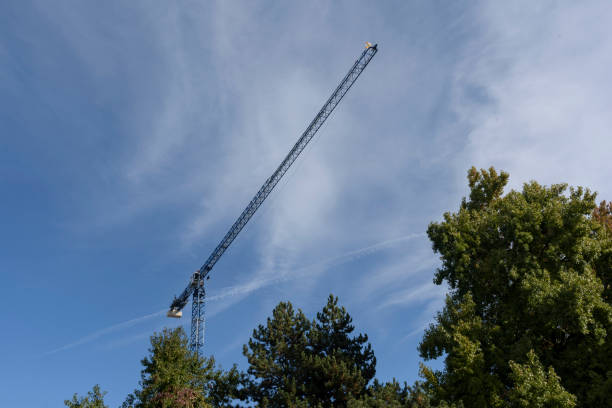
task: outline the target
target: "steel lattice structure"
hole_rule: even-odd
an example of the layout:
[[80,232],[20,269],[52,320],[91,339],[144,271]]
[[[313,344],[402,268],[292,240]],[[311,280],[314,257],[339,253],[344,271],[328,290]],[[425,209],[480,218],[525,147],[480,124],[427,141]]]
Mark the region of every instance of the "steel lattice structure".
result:
[[205,291],[204,280],[198,276],[195,281],[193,289],[192,300],[192,314],[190,340],[190,347],[198,352],[198,354],[202,351],[204,339],[205,319]]
[[204,317],[205,291],[204,281],[214,266],[237,236],[305,148],[357,79],[377,52],[377,45],[371,45],[367,43],[366,48],[354,64],[290,151],[272,175],[265,182],[199,270],[192,275],[189,284],[179,296],[174,299],[170,306],[169,317],[181,317],[181,311],[192,296],[192,313],[190,347],[200,355],[204,341],[204,329],[205,321]]

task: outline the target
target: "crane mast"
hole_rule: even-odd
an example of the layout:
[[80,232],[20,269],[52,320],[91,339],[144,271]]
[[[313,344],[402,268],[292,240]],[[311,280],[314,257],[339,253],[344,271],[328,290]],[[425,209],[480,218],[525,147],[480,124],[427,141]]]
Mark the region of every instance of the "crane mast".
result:
[[168,317],[181,317],[183,309],[192,296],[192,315],[190,339],[190,348],[200,354],[204,339],[204,325],[205,289],[204,281],[214,266],[271,192],[298,157],[351,87],[377,52],[377,46],[366,42],[366,47],[354,64],[290,151],[275,171],[265,182],[201,267],[193,273],[187,286],[180,295],[173,300],[168,313]]

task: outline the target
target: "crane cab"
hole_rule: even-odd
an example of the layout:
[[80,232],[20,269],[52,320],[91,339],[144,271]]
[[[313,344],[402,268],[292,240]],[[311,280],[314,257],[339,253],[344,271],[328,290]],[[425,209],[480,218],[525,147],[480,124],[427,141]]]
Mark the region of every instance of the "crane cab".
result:
[[181,318],[182,316],[182,310],[176,310],[170,309],[167,314],[167,317],[176,318]]

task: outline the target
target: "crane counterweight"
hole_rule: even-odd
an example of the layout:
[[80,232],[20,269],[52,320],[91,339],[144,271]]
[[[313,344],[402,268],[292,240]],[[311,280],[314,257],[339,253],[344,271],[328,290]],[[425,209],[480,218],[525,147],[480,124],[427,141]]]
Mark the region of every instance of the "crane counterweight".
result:
[[178,318],[182,316],[182,310],[192,297],[192,313],[190,347],[200,355],[204,339],[204,318],[205,288],[204,281],[213,267],[271,192],[345,95],[377,52],[377,44],[372,45],[368,41],[364,50],[343,79],[276,170],[265,182],[199,270],[192,274],[190,282],[180,295],[174,299],[170,306],[168,317]]
[[167,313],[167,317],[176,318],[181,318],[182,316],[182,310],[179,310],[177,311],[173,309],[170,309]]

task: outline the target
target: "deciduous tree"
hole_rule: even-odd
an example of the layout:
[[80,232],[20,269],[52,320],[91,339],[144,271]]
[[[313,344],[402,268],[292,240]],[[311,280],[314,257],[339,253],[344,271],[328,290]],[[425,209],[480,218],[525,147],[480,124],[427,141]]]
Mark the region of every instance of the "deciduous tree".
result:
[[[427,231],[435,252],[440,253],[442,265],[435,274],[435,283],[446,282],[451,290],[444,308],[426,332],[419,347],[422,358],[433,359],[444,356],[445,368],[437,373],[423,366],[423,373],[436,400],[462,401],[469,407],[504,407],[512,401],[527,401],[548,388],[564,398],[543,406],[572,407],[574,394],[578,407],[605,406],[612,395],[612,347],[609,334],[612,329],[612,309],[609,287],[612,270],[612,235],[608,227],[609,207],[602,206],[596,211],[595,194],[581,187],[568,189],[564,183],[547,187],[534,182],[526,183],[521,191],[511,191],[504,196],[503,191],[509,175],[492,169],[478,171],[473,167],[468,173],[470,196],[464,199],[456,213],[445,213],[442,221],[431,223]],[[524,383],[530,375],[535,375],[542,385]]]
[[144,408],[155,407],[190,408],[214,406],[229,406],[240,380],[240,373],[234,368],[227,372],[217,369],[213,358],[201,357],[188,348],[188,340],[182,327],[175,329],[165,329],[160,333],[154,334],[151,338],[150,354],[141,361],[143,366],[139,388],[129,395],[123,405],[124,408]]
[[104,402],[104,397],[107,392],[105,391],[101,391],[100,387],[96,384],[91,391],[88,392],[87,396],[80,397],[75,393],[71,400],[65,400],[64,403],[67,407],[72,408],[109,408]]

